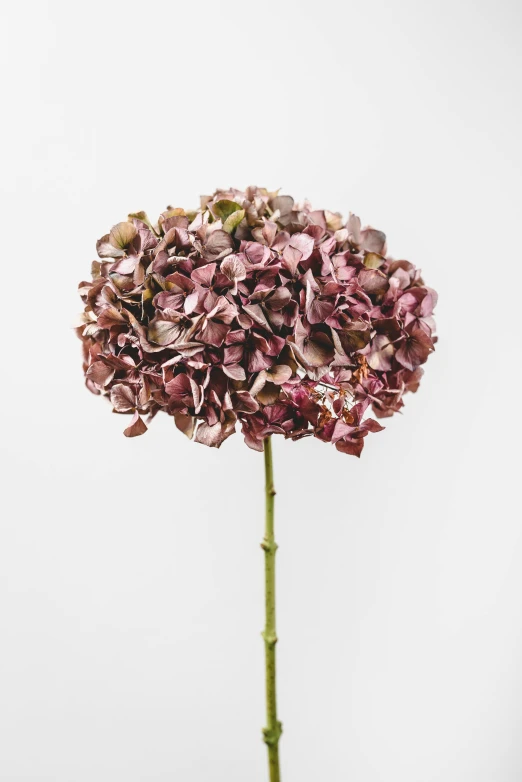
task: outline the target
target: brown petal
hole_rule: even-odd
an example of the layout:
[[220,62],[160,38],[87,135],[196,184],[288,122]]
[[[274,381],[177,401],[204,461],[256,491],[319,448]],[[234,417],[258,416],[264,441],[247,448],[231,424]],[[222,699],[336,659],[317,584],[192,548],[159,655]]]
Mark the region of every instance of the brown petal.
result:
[[109,234],[107,234],[97,241],[96,245],[96,249],[99,257],[104,258],[116,258],[121,257],[125,254],[123,250],[112,245],[109,240],[110,238]]
[[371,294],[379,294],[383,293],[388,289],[389,285],[387,276],[382,272],[373,268],[370,268],[359,271],[358,278],[359,283],[365,292]]
[[372,350],[367,360],[370,367],[375,370],[382,371],[389,371],[392,366],[392,360],[395,350],[388,337],[383,334],[377,334],[372,341]]
[[364,348],[370,340],[370,331],[367,325],[364,321],[352,321],[344,326],[342,330],[337,330],[337,334],[340,340],[343,349],[348,355],[353,352]]
[[195,427],[196,419],[189,415],[183,413],[179,413],[174,415],[174,419],[176,427],[182,432],[190,439],[192,439]]
[[155,320],[150,323],[147,337],[149,341],[157,344],[163,346],[171,344],[180,336],[183,330],[179,323],[163,320]]
[[127,437],[132,437],[139,436],[143,434],[147,431],[147,427],[144,422],[136,410],[133,417],[130,425],[124,431],[124,435]]
[[285,365],[274,365],[267,371],[266,375],[268,380],[273,383],[279,385],[289,380],[292,375],[292,370],[289,366]]
[[234,432],[232,431],[227,431],[227,428],[219,421],[210,427],[206,422],[201,421],[196,431],[195,441],[210,447],[215,447],[219,448],[224,440]]
[[362,248],[367,251],[384,255],[386,251],[386,235],[382,232],[372,228],[367,228],[361,231],[362,243]]
[[120,222],[112,228],[109,237],[109,241],[112,246],[116,248],[124,249],[129,246],[137,234],[137,228],[130,222]]
[[96,361],[88,367],[86,374],[86,377],[93,381],[96,385],[104,387],[111,381],[114,376],[115,372],[114,368],[110,367],[102,361]]
[[271,207],[273,211],[279,210],[280,216],[285,216],[291,213],[293,209],[294,203],[294,199],[290,196],[281,195],[274,197],[271,201]]
[[135,409],[136,403],[135,392],[128,386],[120,383],[113,386],[110,395],[111,402],[115,411],[120,412],[128,412]]
[[234,241],[230,234],[225,231],[220,229],[216,229],[211,234],[204,247],[205,257],[211,260],[216,260],[219,258],[224,257],[232,251],[234,247]]
[[303,355],[307,363],[313,367],[318,367],[327,365],[334,358],[334,347],[329,337],[325,333],[317,332],[314,335],[305,341],[303,349]]

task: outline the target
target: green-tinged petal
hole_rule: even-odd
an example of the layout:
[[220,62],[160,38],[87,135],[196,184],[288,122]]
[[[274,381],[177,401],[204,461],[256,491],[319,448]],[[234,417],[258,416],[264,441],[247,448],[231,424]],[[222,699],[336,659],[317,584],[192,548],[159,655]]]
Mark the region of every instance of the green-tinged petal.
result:
[[109,237],[109,241],[112,246],[116,248],[124,249],[129,246],[129,245],[137,235],[137,229],[131,222],[120,222],[112,228]]
[[[225,223],[229,216],[238,211],[242,210],[242,206],[234,201],[224,199],[219,201],[218,201],[211,206],[211,211],[216,218],[221,219]],[[243,215],[244,217],[244,210]]]
[[231,233],[233,232],[245,217],[245,210],[239,209],[229,215],[226,219],[223,224],[223,228],[226,232]]

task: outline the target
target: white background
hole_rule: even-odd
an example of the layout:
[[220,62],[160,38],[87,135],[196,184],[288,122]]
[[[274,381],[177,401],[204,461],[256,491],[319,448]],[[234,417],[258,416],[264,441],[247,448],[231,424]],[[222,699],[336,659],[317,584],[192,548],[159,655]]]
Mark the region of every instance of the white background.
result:
[[79,344],[71,328],[81,307],[75,288],[89,273],[97,239],[130,211],[144,208],[155,218],[167,205],[192,207],[213,188],[257,184],[310,199],[314,207],[353,212],[388,234],[390,253],[416,262],[440,294],[438,345],[419,392],[381,434],[369,436],[360,462],[316,441],[274,442],[277,489],[280,711],[284,725],[281,752],[284,782],[514,782],[522,778],[522,533],[520,520],[521,246],[521,5],[513,2],[234,2],[33,2],[4,4],[0,48],[3,80],[2,163],[2,363],[0,607],[0,781],[14,782],[265,782],[263,667],[262,456],[246,448],[239,433],[218,452],[186,441],[167,417],[158,416],[144,437],[129,441],[121,434],[125,421],[83,388]]

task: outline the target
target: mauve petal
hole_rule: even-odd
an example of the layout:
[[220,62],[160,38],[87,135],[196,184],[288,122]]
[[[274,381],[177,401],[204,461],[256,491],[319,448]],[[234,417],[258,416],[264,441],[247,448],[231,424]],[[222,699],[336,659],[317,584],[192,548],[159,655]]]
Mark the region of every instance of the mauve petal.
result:
[[195,282],[208,288],[212,283],[214,276],[216,268],[216,263],[209,263],[204,266],[198,268],[194,270],[191,274],[191,279]]
[[322,332],[316,332],[310,338],[306,340],[303,349],[303,354],[306,361],[311,367],[318,367],[327,365],[333,359],[335,351],[329,336]]
[[190,315],[194,311],[197,306],[199,297],[197,291],[194,291],[187,296],[184,302],[184,310],[187,315]]
[[406,328],[407,337],[401,342],[396,354],[396,358],[402,366],[411,371],[415,369],[421,364],[425,363],[434,346],[431,337],[426,333],[422,327],[415,322]]
[[230,378],[235,380],[242,381],[246,379],[246,375],[245,371],[241,365],[235,364],[228,364],[230,365],[223,364],[222,367],[224,373]]
[[198,335],[198,339],[202,340],[205,344],[217,347],[221,347],[230,329],[231,328],[227,325],[207,318],[201,330]]
[[221,229],[217,229],[212,232],[204,247],[205,258],[216,259],[224,257],[232,251],[234,247],[234,241],[231,235],[227,232]]
[[318,297],[314,297],[309,304],[306,311],[306,315],[308,320],[311,324],[315,324],[325,322],[327,318],[331,316],[335,308],[335,303],[330,300],[322,300]]
[[97,385],[104,387],[111,381],[115,373],[115,369],[107,365],[102,361],[96,361],[88,367],[86,374],[87,379],[88,378]]
[[236,305],[224,297],[222,295],[216,299],[215,307],[206,315],[208,319],[218,320],[228,325],[230,325],[238,313]]
[[165,283],[169,284],[167,289],[172,292],[176,292],[190,293],[194,290],[194,282],[188,277],[178,272],[168,275],[165,279]]
[[282,217],[283,217],[291,213],[293,209],[294,203],[293,197],[286,195],[281,195],[273,198],[270,203],[271,207],[274,213],[277,209]]
[[134,255],[129,256],[116,261],[111,265],[110,270],[111,273],[114,272],[118,274],[125,275],[132,274],[135,270],[136,266],[139,261],[138,257]]
[[103,328],[109,329],[113,326],[124,325],[126,321],[125,315],[115,307],[109,306],[102,311],[98,318],[98,325]]
[[302,260],[307,260],[311,255],[314,249],[314,241],[313,237],[306,233],[294,233],[290,239],[289,246],[298,249],[302,254]]
[[124,431],[124,435],[127,437],[132,437],[139,436],[143,434],[147,431],[147,427],[144,422],[136,410],[130,424]]
[[264,328],[268,331],[271,331],[271,328],[262,309],[260,305],[254,304],[256,305],[244,305],[243,308],[244,312],[256,323]]
[[369,431],[374,433],[382,431],[386,428],[382,426],[376,421],[370,417],[363,422],[362,426]]
[[389,371],[392,366],[392,359],[395,352],[395,348],[390,342],[389,337],[383,334],[377,334],[372,341],[371,351],[367,359],[368,363],[372,369],[379,371]]
[[380,294],[385,292],[389,286],[388,280],[386,275],[377,269],[364,269],[358,273],[358,279],[359,283],[365,292],[371,294]]
[[375,322],[374,327],[378,334],[384,334],[392,341],[397,340],[401,335],[402,331],[401,326],[397,318],[393,317],[391,318],[386,318],[380,319]]
[[237,256],[230,256],[223,260],[220,267],[221,273],[225,275],[231,282],[244,280],[246,277],[246,270],[244,265]]
[[405,389],[414,393],[418,390],[421,379],[424,373],[424,371],[420,366],[412,372],[406,370],[403,375],[403,380],[405,385]]
[[185,299],[183,293],[175,293],[167,291],[163,291],[154,297],[153,304],[156,308],[165,309],[178,310],[184,305]]
[[361,222],[360,218],[350,212],[349,218],[346,224],[346,228],[348,233],[348,239],[351,245],[360,246],[362,242],[361,231]]
[[335,425],[331,436],[331,440],[334,444],[339,440],[350,435],[353,431],[355,429],[340,418],[335,421]]
[[111,402],[115,411],[120,412],[128,412],[135,409],[136,405],[136,399],[134,391],[128,386],[120,383],[113,386],[110,393]]
[[157,344],[163,346],[169,345],[176,341],[181,334],[183,330],[179,323],[163,320],[157,320],[150,323],[147,334],[149,341]]
[[257,412],[259,409],[259,405],[253,397],[248,391],[240,391],[235,392],[234,397],[235,402],[234,409],[238,412],[242,412],[251,414]]
[[386,250],[386,235],[382,232],[369,227],[361,231],[362,244],[362,248],[368,252],[372,252],[384,255]]
[[177,375],[165,384],[165,389],[166,393],[178,400],[182,400],[189,394],[191,394],[191,388],[189,379],[187,375],[182,373]]
[[[224,349],[224,362],[227,364],[232,364],[241,362],[244,352],[244,346],[242,342],[237,344],[233,344],[229,346]],[[227,344],[230,337],[230,333],[227,337]]]
[[247,368],[250,373],[257,372],[266,369],[270,366],[270,360],[259,350],[254,350],[248,354]]
[[244,247],[244,252],[247,259],[251,264],[257,265],[261,265],[265,263],[269,260],[271,254],[269,248],[264,245],[257,242],[247,242]]
[[230,430],[223,424],[219,420],[215,425],[210,426],[203,421],[199,425],[196,431],[195,440],[197,442],[211,447],[215,447],[219,448],[226,438],[233,433],[234,429]]
[[230,331],[227,335],[225,342],[226,345],[239,345],[245,341],[245,332],[241,329],[235,329],[234,331]]
[[265,301],[267,307],[272,310],[279,310],[287,305],[291,298],[291,291],[286,287],[282,286],[277,288],[269,295]]
[[297,272],[298,265],[303,258],[303,253],[299,249],[288,244],[285,248],[283,254],[283,265],[294,277]]
[[364,446],[364,439],[357,439],[355,440],[339,440],[335,445],[337,450],[343,453],[360,457],[362,451]]

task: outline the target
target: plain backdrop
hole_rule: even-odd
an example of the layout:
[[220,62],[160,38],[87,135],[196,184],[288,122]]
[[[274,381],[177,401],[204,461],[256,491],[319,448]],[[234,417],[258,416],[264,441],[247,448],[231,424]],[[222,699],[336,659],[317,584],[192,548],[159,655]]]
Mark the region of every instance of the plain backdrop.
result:
[[274,442],[277,495],[279,705],[284,727],[281,749],[283,782],[514,782],[522,778],[522,534],[520,508],[521,267],[522,9],[518,2],[476,0],[428,2],[118,2],[34,2],[3,4],[0,53],[2,61],[2,195],[0,637],[0,781],[18,782],[265,782],[263,651],[262,457],[245,446],[239,433],[217,451],[186,441],[167,417],[158,416],[143,438],[123,438],[123,420],[83,387],[79,344],[71,328],[81,307],[76,284],[88,277],[97,239],[134,209],[156,216],[168,205],[192,207],[215,188],[255,184],[310,199],[314,207],[353,213],[387,233],[391,254],[416,262],[441,296],[437,314],[440,339],[419,391],[381,434],[369,436],[360,462],[316,441]]

